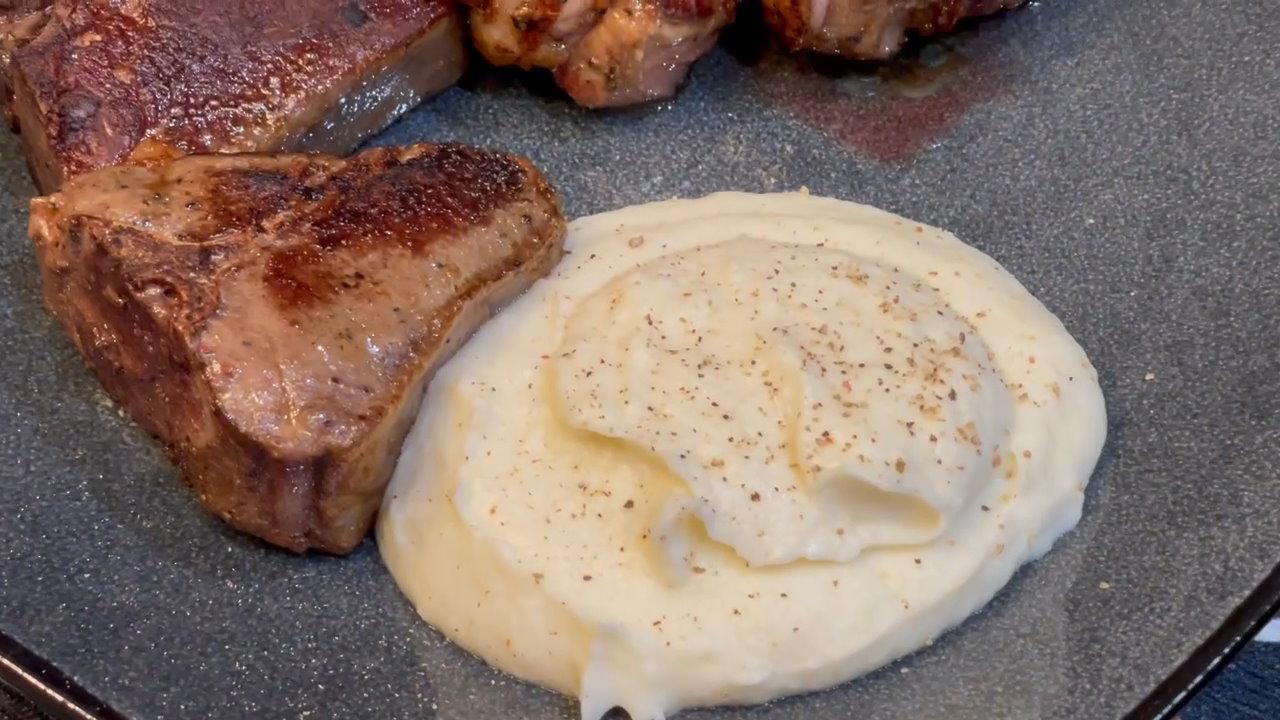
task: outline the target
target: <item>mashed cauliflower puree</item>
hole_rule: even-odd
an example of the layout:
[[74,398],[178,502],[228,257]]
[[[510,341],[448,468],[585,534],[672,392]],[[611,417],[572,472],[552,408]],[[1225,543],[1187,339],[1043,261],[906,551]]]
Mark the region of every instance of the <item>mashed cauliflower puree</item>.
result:
[[840,683],[918,648],[986,603],[1021,564],[1043,553],[1079,519],[1084,489],[1104,441],[1105,412],[1095,370],[1059,321],[992,259],[943,232],[868,207],[800,194],[726,194],[638,206],[578,220],[569,228],[568,255],[557,270],[484,327],[435,378],[387,494],[377,530],[382,556],[420,615],[459,644],[505,671],[580,698],[582,716],[591,720],[620,705],[636,720],[658,719],[683,707],[754,702]]

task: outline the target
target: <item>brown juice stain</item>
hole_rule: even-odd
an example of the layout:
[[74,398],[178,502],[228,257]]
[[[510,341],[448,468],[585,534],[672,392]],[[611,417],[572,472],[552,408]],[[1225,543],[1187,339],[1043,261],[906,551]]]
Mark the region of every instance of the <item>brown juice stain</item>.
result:
[[773,56],[762,61],[756,69],[755,96],[830,137],[857,154],[882,162],[907,163],[947,136],[973,108],[1001,96],[1005,72],[937,42],[924,47],[912,56],[879,64],[847,64],[826,59]]
[[881,67],[877,74],[888,86],[890,90],[904,97],[914,99],[923,99],[933,96],[959,77],[970,64],[969,59],[957,51],[947,51],[938,46],[929,46],[918,58],[910,60],[894,60]]

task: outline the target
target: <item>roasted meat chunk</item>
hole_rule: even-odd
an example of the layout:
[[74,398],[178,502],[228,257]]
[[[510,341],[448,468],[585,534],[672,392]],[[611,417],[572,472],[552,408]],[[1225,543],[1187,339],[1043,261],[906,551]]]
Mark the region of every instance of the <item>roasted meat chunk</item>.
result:
[[196,155],[152,166],[119,166],[77,176],[57,194],[33,200],[30,229],[43,275],[45,300],[112,397],[165,443],[205,506],[236,527],[296,552],[311,548],[342,554],[356,547],[370,526],[426,382],[435,370],[492,312],[550,270],[561,254],[565,223],[555,192],[537,168],[514,155],[454,145],[370,149],[347,159],[315,155]]
[[109,165],[170,159],[181,154],[264,151],[308,151],[344,154],[426,97],[453,83],[461,73],[465,56],[452,0],[111,0],[57,0],[8,43],[7,82],[32,171],[42,191],[51,192],[72,176]]
[[762,0],[765,19],[786,47],[794,51],[810,51],[862,60],[888,59],[898,52],[910,32],[923,37],[950,32],[964,19],[992,14],[1021,5],[1026,0]]
[[577,102],[588,107],[615,107],[664,98],[674,94],[689,72],[690,66],[713,46],[721,30],[734,19],[738,0],[565,0],[463,0],[471,6],[470,22],[476,47],[493,65],[550,68],[558,84]]

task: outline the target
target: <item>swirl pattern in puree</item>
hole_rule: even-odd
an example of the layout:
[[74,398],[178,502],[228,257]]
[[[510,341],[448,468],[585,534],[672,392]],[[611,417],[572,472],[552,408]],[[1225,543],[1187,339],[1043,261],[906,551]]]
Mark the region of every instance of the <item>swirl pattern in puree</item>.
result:
[[994,261],[943,232],[864,206],[797,193],[770,195],[727,194],[639,206],[575,221],[561,267],[492,321],[437,375],[387,495],[378,529],[380,551],[398,582],[422,616],[458,643],[506,671],[579,698],[585,719],[621,705],[634,719],[657,718],[688,706],[754,702],[839,683],[919,647],[987,602],[1022,562],[1038,557],[1079,519],[1083,492],[1104,441],[1105,412],[1094,369],[1060,322]]

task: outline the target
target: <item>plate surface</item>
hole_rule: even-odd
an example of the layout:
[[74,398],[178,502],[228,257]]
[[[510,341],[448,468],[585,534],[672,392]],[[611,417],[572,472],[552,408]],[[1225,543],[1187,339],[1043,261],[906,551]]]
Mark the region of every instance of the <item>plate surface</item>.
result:
[[[1001,262],[1064,321],[1099,368],[1110,415],[1109,440],[1088,493],[1084,521],[1047,558],[1023,570],[989,608],[921,653],[836,690],[754,708],[691,712],[689,718],[915,719],[1114,718],[1134,708],[1258,586],[1280,557],[1280,57],[1280,16],[1270,4],[1204,0],[1046,0],[929,48],[915,70],[882,74],[814,66],[732,40],[699,65],[689,86],[675,102],[605,116],[582,111],[510,74],[490,74],[425,105],[378,138],[379,144],[451,139],[508,148],[528,154],[552,176],[574,216],[637,202],[730,189],[767,191],[799,188],[871,204],[951,230]],[[41,305],[38,277],[25,231],[27,202],[33,193],[13,137],[0,137],[0,353],[0,493],[0,633],[9,634],[119,712],[136,717],[570,718],[575,704],[491,671],[418,621],[367,543],[351,558],[291,557],[229,531],[201,510],[156,446],[111,406]]]

